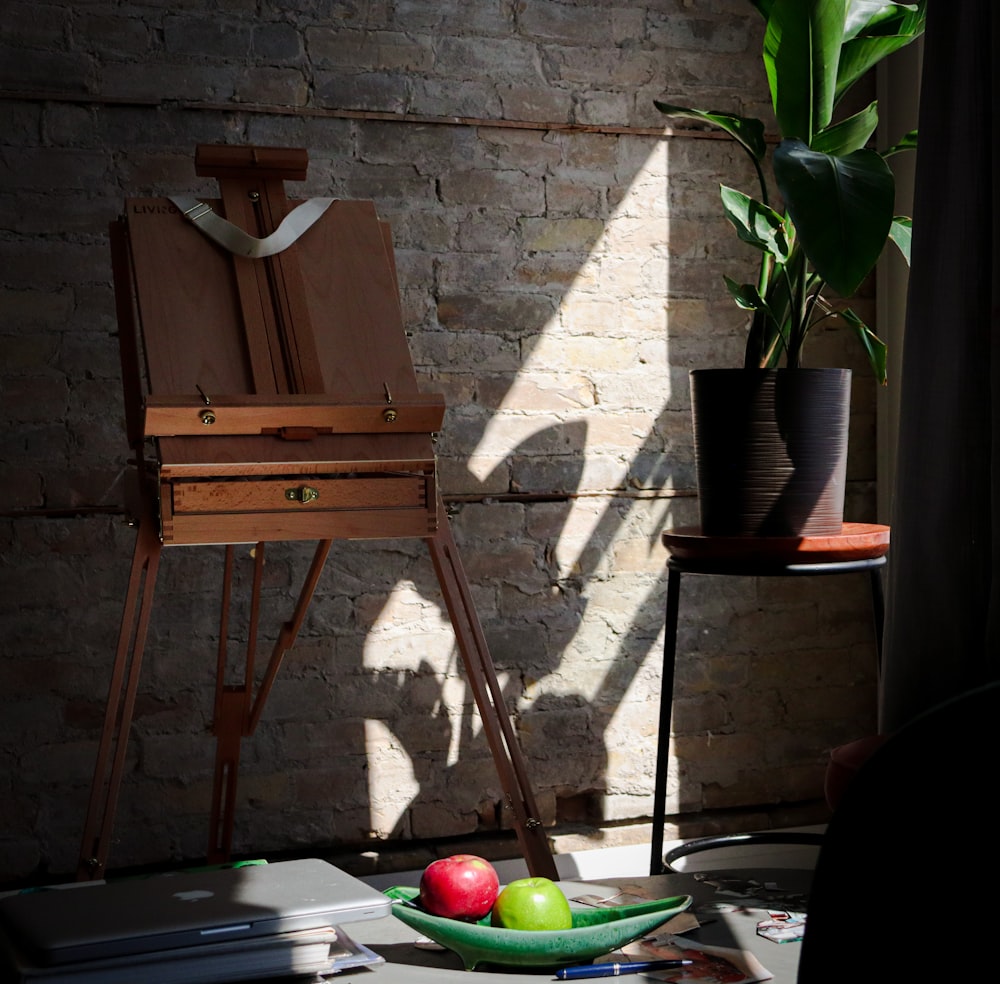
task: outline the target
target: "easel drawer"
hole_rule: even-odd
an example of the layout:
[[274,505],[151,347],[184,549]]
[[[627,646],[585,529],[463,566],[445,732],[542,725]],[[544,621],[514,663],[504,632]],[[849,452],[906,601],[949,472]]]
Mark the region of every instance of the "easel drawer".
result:
[[392,537],[427,537],[437,530],[437,502],[433,471],[428,473],[329,477],[290,475],[269,478],[177,480],[160,483],[160,514],[162,542],[167,545],[207,543],[234,543],[282,540],[356,539]]
[[272,480],[232,480],[176,482],[169,485],[174,514],[186,513],[193,514],[272,511],[285,512],[394,508],[425,508],[428,502],[428,484],[426,476],[377,476],[358,478],[313,479],[307,476],[291,476]]
[[171,514],[164,508],[161,518],[161,536],[163,544],[167,546],[337,539],[389,539],[433,536],[437,528],[437,513],[432,509],[410,509],[307,510],[297,513],[290,512]]

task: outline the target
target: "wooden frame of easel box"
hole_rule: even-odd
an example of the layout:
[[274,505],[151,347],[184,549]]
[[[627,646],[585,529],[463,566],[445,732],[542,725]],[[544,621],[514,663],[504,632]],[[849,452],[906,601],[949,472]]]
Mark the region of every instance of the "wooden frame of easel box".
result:
[[[370,202],[321,200],[319,217],[276,253],[253,258],[226,249],[197,226],[205,219],[254,248],[272,240],[306,210],[286,197],[284,182],[304,180],[309,158],[303,149],[199,145],[194,162],[197,175],[217,178],[222,198],[184,211],[167,198],[127,198],[125,215],[110,227],[128,442],[132,449],[130,509],[137,535],[78,865],[79,878],[101,877],[106,867],[160,557],[164,545],[227,544],[213,726],[217,744],[208,852],[210,862],[227,859],[232,847],[240,750],[244,739],[254,733],[282,661],[298,635],[332,544],[337,539],[420,537],[427,544],[523,855],[532,874],[557,877],[528,776],[440,495],[432,439],[444,419],[444,398],[419,392],[402,321],[390,231]],[[255,686],[256,637],[265,542],[314,539],[317,547],[290,619],[281,626],[260,682]],[[250,619],[241,681],[228,683],[227,627],[235,543],[256,543]]]

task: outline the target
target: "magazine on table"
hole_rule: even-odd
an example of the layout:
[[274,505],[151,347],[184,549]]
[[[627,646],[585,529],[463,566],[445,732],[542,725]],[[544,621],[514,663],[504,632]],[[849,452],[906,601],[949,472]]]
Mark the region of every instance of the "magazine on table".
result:
[[708,945],[669,933],[639,940],[623,948],[622,952],[628,960],[684,959],[692,962],[681,968],[648,972],[648,976],[673,984],[746,984],[770,980],[773,976],[750,951],[741,949]]

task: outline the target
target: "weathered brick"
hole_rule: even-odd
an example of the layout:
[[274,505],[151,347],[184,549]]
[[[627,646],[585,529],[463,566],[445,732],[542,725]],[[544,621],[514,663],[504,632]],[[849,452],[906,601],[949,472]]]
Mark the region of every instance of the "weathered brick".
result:
[[98,11],[93,13],[83,12],[79,25],[80,34],[85,38],[90,51],[117,57],[144,57],[153,50],[155,32],[147,21],[137,16],[121,16]]
[[572,92],[539,88],[537,85],[527,86],[510,84],[499,88],[499,97],[503,118],[521,121],[534,121],[547,123],[568,121],[572,118],[573,100]]
[[303,50],[303,36],[293,25],[279,22],[259,23],[253,28],[251,36],[251,50],[257,58],[272,63],[298,62],[302,58]]
[[580,218],[543,219],[527,219],[522,222],[525,246],[529,251],[548,252],[588,252],[596,243],[604,231],[603,223],[595,219]]
[[298,69],[288,68],[261,68],[245,73],[234,89],[234,98],[241,102],[277,106],[302,107],[308,103],[309,87],[308,81]]
[[217,17],[167,16],[163,24],[164,45],[167,52],[174,56],[208,56],[212,58],[244,60],[249,53],[253,31],[250,24]]
[[415,72],[425,72],[433,68],[434,52],[428,36],[412,36],[401,32],[358,30],[328,27],[310,27],[304,34],[310,57],[318,66],[342,68],[350,66],[357,70],[401,70]]
[[[369,198],[392,225],[402,308],[421,389],[445,394],[449,409],[435,447],[447,505],[507,705],[516,718],[544,823],[596,817],[627,824],[651,813],[666,578],[660,528],[697,523],[687,372],[691,367],[741,363],[746,319],[728,300],[721,274],[752,277],[756,258],[731,235],[718,202],[718,181],[753,188],[753,170],[731,141],[619,131],[630,126],[664,127],[652,98],[766,111],[758,16],[733,8],[535,4],[379,2],[285,5],[272,23],[236,0],[222,0],[212,21],[197,0],[180,0],[169,7],[81,5],[68,26],[61,8],[16,3],[6,23],[0,84],[7,95],[0,170],[3,338],[0,696],[0,783],[14,815],[0,848],[0,882],[38,870],[72,872],[135,535],[121,523],[125,446],[107,229],[125,195],[216,194],[215,180],[194,175],[193,147],[216,142],[307,147],[310,175],[289,194]],[[243,853],[282,852],[332,842],[492,833],[511,825],[425,544],[414,542],[337,543],[253,737],[245,741],[236,842]],[[668,810],[754,809],[773,800],[820,796],[825,749],[875,725],[870,599],[863,583],[684,577]],[[203,854],[215,750],[209,727],[219,630],[222,550],[210,546],[163,551],[113,854],[117,864],[189,859]],[[313,546],[272,544],[266,548],[259,659],[293,609]],[[874,391],[855,388],[848,500],[853,516],[871,517],[874,497]],[[250,549],[240,546],[228,643],[231,674],[237,673],[245,646]],[[837,364],[859,364],[844,332],[819,331],[813,357]],[[570,122],[613,128],[611,133],[570,129]]]
[[57,92],[61,94],[79,94],[87,91],[91,70],[91,62],[85,54],[75,52],[34,50],[4,41],[0,47],[0,85],[16,92]]

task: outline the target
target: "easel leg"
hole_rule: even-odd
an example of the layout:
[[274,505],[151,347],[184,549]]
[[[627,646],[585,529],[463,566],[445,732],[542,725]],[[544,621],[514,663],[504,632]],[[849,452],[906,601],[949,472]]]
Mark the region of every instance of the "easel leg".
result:
[[231,607],[234,561],[234,546],[226,545],[217,662],[214,713],[212,730],[216,737],[216,755],[209,828],[208,863],[219,863],[228,859],[231,850],[242,739],[245,733],[253,678],[259,609],[259,596],[264,556],[263,543],[256,544],[250,618],[248,629],[242,685],[227,685],[229,617]]
[[531,875],[556,879],[558,875],[538,812],[522,754],[507,713],[501,689],[442,502],[438,496],[438,528],[436,534],[426,539],[453,627],[458,645],[479,711],[506,799],[513,812],[515,829]]
[[283,625],[280,631],[251,709],[248,727],[248,734],[252,734],[258,725],[266,700],[279,670],[285,654],[293,645],[301,628],[332,545],[332,540],[327,539],[318,542],[310,568],[305,579],[291,619]]
[[265,545],[259,542],[255,549],[255,564],[243,683],[229,687],[225,683],[227,665],[226,646],[231,595],[233,560],[233,547],[227,546],[217,668],[215,713],[213,728],[217,743],[208,853],[208,863],[221,863],[230,859],[235,822],[236,800],[242,739],[255,733],[268,695],[287,651],[293,645],[303,622],[332,544],[331,539],[319,542],[291,618],[283,624],[274,646],[257,695],[253,698],[254,668],[259,622],[260,595]]
[[213,726],[216,737],[216,757],[207,856],[208,864],[218,864],[229,860],[234,828],[241,747],[246,719],[246,695],[243,687],[222,687],[219,695],[218,708]]
[[103,726],[92,785],[77,871],[78,880],[98,879],[103,876],[107,861],[136,695],[162,545],[158,537],[155,518],[146,512],[139,523]]

